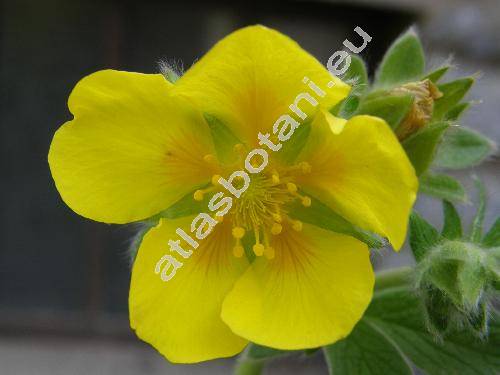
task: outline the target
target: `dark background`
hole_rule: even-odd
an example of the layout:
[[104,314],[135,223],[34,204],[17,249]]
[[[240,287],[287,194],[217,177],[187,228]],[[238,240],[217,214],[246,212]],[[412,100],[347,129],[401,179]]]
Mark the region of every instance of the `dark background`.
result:
[[[0,121],[1,125],[0,236],[2,243],[0,250],[0,374],[94,374],[227,373],[231,361],[216,361],[208,365],[175,367],[168,364],[150,348],[138,342],[128,327],[127,304],[129,277],[128,245],[133,235],[133,226],[109,226],[81,218],[63,204],[51,178],[47,162],[48,149],[55,130],[70,117],[66,104],[69,93],[79,79],[95,71],[108,68],[151,73],[157,72],[160,59],[182,63],[186,69],[219,39],[239,27],[259,23],[275,28],[291,37],[324,63],[346,38],[352,38],[354,26],[359,25],[374,38],[363,55],[372,71],[393,39],[413,23],[418,25],[432,65],[437,66],[453,52],[458,74],[469,74],[482,70],[483,76],[471,96],[482,101],[465,120],[466,124],[481,131],[497,141],[500,137],[497,106],[500,98],[500,48],[499,3],[495,1],[389,1],[305,1],[261,2],[187,1],[97,2],[61,0],[33,1],[4,1],[0,5]],[[492,204],[486,218],[489,225],[500,207],[498,158],[493,158],[474,171],[486,180]],[[373,260],[379,268],[412,261],[407,252],[396,257],[385,252]],[[315,358],[294,364],[297,373],[325,372],[322,362]],[[441,222],[436,202],[422,199],[417,206],[435,223]],[[273,373],[287,373],[288,362],[275,365]],[[457,174],[469,187],[469,172]],[[468,217],[473,210],[471,205],[460,208]]]

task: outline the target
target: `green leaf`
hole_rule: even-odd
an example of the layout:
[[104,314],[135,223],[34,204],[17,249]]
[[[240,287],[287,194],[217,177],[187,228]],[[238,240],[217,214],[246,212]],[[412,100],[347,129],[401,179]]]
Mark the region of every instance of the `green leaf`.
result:
[[448,128],[449,124],[446,122],[440,122],[431,125],[421,130],[404,140],[402,144],[406,152],[416,171],[417,175],[420,175],[426,171],[434,158],[438,144],[440,143],[444,131]]
[[500,217],[498,217],[490,229],[484,237],[482,241],[482,245],[489,248],[490,247],[499,247],[500,245]]
[[411,368],[404,357],[400,355],[398,349],[386,335],[365,320],[360,321],[352,333],[345,339],[335,344],[324,347],[324,353],[330,374],[341,375],[349,375],[353,374],[360,375],[397,375],[412,374]]
[[494,145],[490,140],[478,133],[464,127],[451,127],[445,134],[442,142],[437,152],[434,164],[439,167],[451,169],[461,169],[475,166],[485,159],[494,149]]
[[242,142],[232,133],[232,132],[226,125],[214,116],[206,113],[205,112],[204,117],[210,129],[212,137],[218,158],[222,163],[226,163],[231,161],[234,157],[234,145]]
[[464,112],[470,107],[471,103],[472,102],[464,102],[458,104],[454,106],[445,114],[444,119],[447,121],[453,121],[451,122],[457,121]]
[[376,80],[376,85],[387,86],[396,85],[418,79],[424,72],[425,62],[423,49],[419,39],[415,32],[411,29],[397,39],[387,51],[378,70]]
[[441,199],[452,201],[462,202],[466,200],[466,195],[465,190],[461,183],[448,175],[425,173],[420,178],[420,183],[419,188],[422,193]]
[[444,96],[436,100],[434,104],[433,117],[434,120],[439,120],[443,119],[445,114],[453,108],[463,98],[470,88],[474,82],[474,78],[469,77],[463,78],[440,85],[438,85],[438,88]]
[[420,369],[429,375],[448,374],[474,375],[479,374],[497,374],[500,370],[500,325],[497,319],[490,324],[490,334],[487,342],[481,341],[469,334],[464,333],[447,336],[442,343],[435,341],[433,336],[426,332],[421,302],[418,297],[408,288],[401,287],[385,290],[375,294],[372,302],[367,311],[363,320],[381,332],[391,341],[401,355],[410,360]]
[[380,96],[370,100],[362,101],[355,114],[365,114],[375,116],[384,119],[392,129],[396,129],[401,122],[407,115],[413,103],[414,98],[410,95],[396,96],[386,96]]
[[477,211],[472,223],[472,227],[470,237],[471,241],[479,243],[481,239],[482,235],[483,224],[485,215],[486,201],[486,191],[484,185],[481,180],[476,178],[474,181],[476,186],[478,190],[478,194],[479,198]]
[[409,241],[411,249],[417,262],[422,260],[431,247],[438,243],[440,236],[436,229],[424,219],[416,212],[412,212],[410,216],[409,232]]
[[450,67],[449,65],[445,65],[427,74],[422,80],[428,79],[435,83],[446,74]]
[[347,234],[365,243],[371,248],[380,248],[384,246],[384,243],[378,235],[363,230],[352,224],[316,198],[311,196],[311,207],[305,207],[301,204],[297,202],[290,205],[289,210],[289,215],[296,219],[300,220],[306,223],[312,224],[324,229],[339,233]]
[[443,209],[444,223],[442,231],[442,236],[446,238],[451,240],[458,239],[462,237],[462,226],[460,217],[453,204],[443,199]]
[[[482,341],[471,335],[463,333],[447,336],[442,342],[436,341],[432,335],[427,332],[424,318],[425,314],[421,300],[413,291],[408,277],[402,278],[394,278],[391,271],[377,274],[373,299],[364,316],[348,337],[324,348],[330,374],[335,375],[368,374],[411,374],[409,363],[411,363],[428,375],[441,375],[448,374],[475,375],[479,374],[490,375],[497,374],[500,370],[500,325],[498,319],[493,320],[490,326],[490,334],[487,341]],[[384,281],[388,277],[392,279],[400,279],[399,283]],[[396,268],[395,273],[401,272]]]
[[366,91],[368,83],[368,76],[366,66],[362,58],[355,54],[351,54],[351,63],[348,68],[346,72],[342,77],[342,81],[353,81],[355,87],[360,87],[360,93]]

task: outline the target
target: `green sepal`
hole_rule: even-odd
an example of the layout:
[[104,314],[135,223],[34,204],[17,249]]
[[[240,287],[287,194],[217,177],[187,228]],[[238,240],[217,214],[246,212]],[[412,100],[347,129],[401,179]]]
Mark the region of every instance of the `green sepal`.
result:
[[432,117],[434,121],[442,120],[447,112],[451,110],[465,95],[469,90],[474,82],[474,79],[470,77],[466,77],[442,84],[437,86],[439,90],[443,95],[434,102],[433,116]]
[[377,86],[392,86],[416,80],[423,75],[425,67],[425,61],[423,49],[420,41],[414,30],[411,29],[401,36],[393,43],[384,56],[382,61],[378,69],[375,82]]
[[137,256],[140,246],[144,237],[149,230],[154,227],[158,224],[158,219],[152,218],[136,224],[138,227],[135,228],[136,231],[128,249],[128,254],[130,262],[130,265],[133,265]]
[[234,152],[234,145],[242,142],[234,134],[224,123],[214,116],[206,113],[204,113],[204,117],[209,127],[212,137],[214,145],[217,155],[219,161],[223,163],[229,163],[234,160],[235,155]]
[[453,204],[443,199],[443,212],[444,222],[442,231],[441,235],[445,238],[451,240],[460,239],[462,236],[462,226],[460,217],[456,209]]
[[498,217],[490,229],[483,238],[482,241],[482,245],[487,248],[496,247],[500,247],[500,217]]
[[352,94],[352,92],[349,96],[342,101],[330,111],[333,115],[345,119],[350,119],[355,113],[359,105],[361,98],[356,94]]
[[478,192],[478,200],[477,211],[474,217],[472,222],[472,226],[470,236],[470,241],[477,243],[481,242],[483,226],[485,214],[486,204],[486,192],[485,187],[481,180],[475,177],[474,181]]
[[[211,197],[206,195],[202,201],[196,201],[194,198],[194,192],[198,189],[196,189],[191,192],[187,194],[178,201],[166,209],[151,218],[152,219],[166,218],[171,219],[175,219],[198,214],[198,213],[206,211],[208,203]],[[206,184],[197,188],[201,189],[210,185]]]
[[353,237],[365,243],[371,248],[382,248],[385,244],[381,237],[375,234],[364,230],[354,225],[317,199],[309,195],[311,199],[311,207],[305,207],[298,202],[292,203],[289,207],[289,215],[295,219],[300,220],[305,223],[311,224],[330,231],[345,234]]
[[427,172],[420,176],[419,182],[419,188],[422,193],[441,199],[443,199],[455,202],[464,202],[467,198],[465,190],[462,184],[458,181],[450,176],[442,174],[435,174]]
[[275,153],[276,157],[280,159],[284,164],[293,164],[303,148],[306,144],[311,130],[311,125],[312,119],[308,119],[298,127],[295,131],[293,135],[288,141],[284,142],[282,148]]
[[409,243],[414,256],[417,262],[421,261],[427,254],[431,247],[435,246],[440,241],[441,237],[435,228],[424,219],[416,212],[411,212],[409,224]]
[[178,64],[174,63],[172,64],[165,61],[160,61],[159,65],[161,73],[165,78],[168,81],[173,84],[177,81],[178,81],[181,76],[182,69],[179,69],[175,66]]
[[351,63],[348,68],[348,69],[341,78],[345,82],[352,82],[353,86],[359,89],[358,93],[362,93],[366,91],[368,84],[368,76],[366,67],[365,63],[362,58],[355,54],[351,54]]
[[412,135],[403,141],[402,145],[414,167],[417,175],[419,176],[427,170],[433,160],[438,146],[444,132],[450,124],[446,122],[439,122],[430,125]]
[[411,95],[394,96],[389,95],[385,96],[378,96],[373,99],[362,101],[354,114],[358,115],[365,114],[370,115],[384,119],[392,129],[396,129],[409,112],[413,103],[414,99]]
[[471,102],[465,102],[454,105],[444,116],[444,120],[453,122],[457,121],[466,110],[471,106]]
[[288,351],[276,349],[260,345],[253,343],[249,343],[246,349],[246,355],[248,359],[256,360],[269,359],[286,355],[288,355],[298,352],[296,351]]
[[440,67],[424,76],[422,80],[428,79],[432,81],[433,83],[437,83],[448,71],[451,67],[450,65],[445,65],[441,67]]
[[434,165],[438,167],[452,169],[461,169],[471,167],[477,165],[490,155],[495,148],[494,143],[482,135],[467,128],[463,127],[450,127],[443,137],[442,142],[436,154],[434,161]]

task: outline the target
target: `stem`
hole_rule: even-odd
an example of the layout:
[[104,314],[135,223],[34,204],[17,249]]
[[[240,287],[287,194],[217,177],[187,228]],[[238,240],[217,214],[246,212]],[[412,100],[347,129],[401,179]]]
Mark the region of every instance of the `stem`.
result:
[[401,268],[396,268],[378,272],[376,274],[375,291],[378,291],[392,287],[402,286],[406,286],[410,285],[411,279],[411,275],[413,271],[413,267],[399,267]]
[[265,361],[261,360],[254,360],[241,358],[236,362],[236,366],[234,371],[234,375],[260,375],[264,367]]

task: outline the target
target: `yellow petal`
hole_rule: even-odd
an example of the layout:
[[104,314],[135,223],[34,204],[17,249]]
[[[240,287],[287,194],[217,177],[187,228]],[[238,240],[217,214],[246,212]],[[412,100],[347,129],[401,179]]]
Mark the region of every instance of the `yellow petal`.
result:
[[280,235],[274,236],[271,245],[275,250],[275,258],[269,261],[263,257],[257,257],[245,274],[240,278],[224,301],[222,311],[222,318],[235,333],[256,343],[275,348],[288,350],[312,348],[332,343],[348,335],[367,307],[371,299],[374,281],[374,276],[369,259],[369,253],[365,244],[350,237],[323,230],[313,226],[304,224],[301,232],[296,232],[286,226]]
[[[176,83],[174,91],[193,100],[206,112],[222,120],[242,140],[252,145],[256,143],[258,131],[267,132],[281,115],[290,112],[288,106],[293,103],[297,95],[303,92],[314,93],[302,80],[306,76],[327,93],[323,100],[316,96],[322,108],[330,109],[348,94],[350,87],[331,75],[325,67],[290,38],[274,30],[259,25],[244,28],[234,32],[220,41]],[[318,109],[305,102],[299,105],[307,115]],[[327,85],[330,80],[336,85],[329,89]]]
[[97,221],[112,223],[124,223],[147,218],[168,207],[199,185],[209,181],[211,172],[202,158],[212,150],[208,129],[202,118],[177,99],[168,95],[172,85],[159,74],[153,75],[107,70],[88,75],[78,83],[69,97],[68,106],[75,119],[64,124],[54,135],[48,156],[50,168],[58,190],[66,204],[79,214]]
[[[220,319],[221,304],[223,299],[235,281],[249,265],[245,258],[237,258],[233,256],[231,250],[234,240],[231,235],[231,225],[228,220],[218,224],[210,235],[199,243],[200,245],[187,260],[169,250],[168,241],[178,239],[175,229],[180,226],[189,234],[190,220],[185,218],[171,221],[165,220],[146,234],[140,248],[133,268],[129,299],[130,322],[138,337],[152,345],[171,362],[190,363],[235,355],[243,349],[247,342],[234,334]],[[164,282],[155,271],[156,264],[166,254],[175,255],[183,264],[170,281]],[[186,251],[190,248],[181,240],[181,245]]]
[[299,158],[308,161],[311,166],[311,173],[300,177],[300,185],[304,190],[317,197],[354,224],[387,237],[396,250],[402,246],[406,235],[408,219],[418,188],[418,181],[414,170],[403,149],[389,126],[381,119],[369,116],[355,116],[344,124],[340,133],[335,134],[331,129],[338,126],[338,121],[331,114],[323,114],[314,121],[308,143]]

